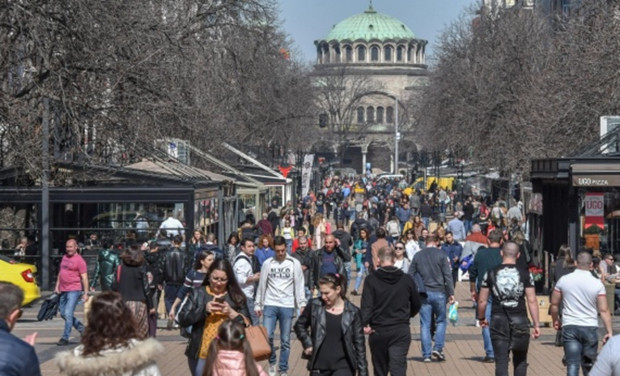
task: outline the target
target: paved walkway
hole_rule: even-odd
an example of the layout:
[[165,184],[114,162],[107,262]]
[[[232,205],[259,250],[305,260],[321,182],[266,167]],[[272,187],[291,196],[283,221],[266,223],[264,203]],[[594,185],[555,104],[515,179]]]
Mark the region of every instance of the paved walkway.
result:
[[[420,345],[419,322],[417,317],[412,320],[411,330],[413,339],[408,356],[408,375],[452,375],[493,375],[495,365],[482,363],[481,360],[484,355],[480,329],[474,326],[474,311],[471,307],[467,283],[460,281],[457,285],[456,295],[461,304],[459,312],[460,321],[457,327],[449,326],[447,331],[445,353],[448,361],[427,364],[422,362]],[[34,308],[27,308],[23,317],[16,326],[15,334],[22,337],[34,331],[40,332],[36,349],[41,362],[43,375],[59,375],[58,370],[52,357],[59,351],[69,349],[74,346],[60,348],[55,345],[62,331],[63,321],[59,318],[44,322],[36,322],[37,304]],[[529,375],[549,376],[566,374],[565,368],[561,365],[562,349],[554,346],[555,331],[551,328],[542,328],[542,334],[540,338],[531,342],[529,354]],[[174,331],[160,330],[158,338],[167,349],[158,363],[163,375],[189,375],[184,354],[185,340]],[[301,344],[293,338],[290,360],[290,375],[307,375],[306,361],[301,359]],[[77,345],[79,338],[71,337],[71,345]],[[353,303],[359,305],[359,297],[351,296]],[[615,329],[620,329],[620,322],[617,318],[614,323]]]

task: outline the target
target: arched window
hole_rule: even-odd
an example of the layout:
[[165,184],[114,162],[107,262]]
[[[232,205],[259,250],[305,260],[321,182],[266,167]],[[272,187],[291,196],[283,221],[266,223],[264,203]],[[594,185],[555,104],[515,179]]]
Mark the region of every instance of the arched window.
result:
[[399,46],[397,49],[396,56],[396,60],[399,61],[403,61],[404,53],[404,48],[403,46]]
[[375,46],[371,47],[371,61],[375,62],[378,61],[379,61],[379,47]]
[[373,107],[368,107],[366,111],[366,115],[367,119],[366,119],[368,123],[374,123],[374,119],[375,111]]
[[392,47],[390,46],[386,46],[384,50],[384,61],[387,62],[391,62],[392,60]]
[[386,121],[388,124],[392,124],[394,121],[394,111],[393,107],[389,106],[391,107],[387,107],[386,114]]
[[352,62],[353,60],[353,50],[351,46],[346,46],[345,49],[345,56],[346,62]]
[[377,107],[376,112],[376,122],[380,124],[382,124],[384,120],[384,108],[382,107]]
[[357,49],[357,61],[360,62],[365,62],[366,60],[366,48],[363,46],[358,46]]
[[332,49],[334,52],[334,63],[340,63],[341,61],[341,53],[340,48],[338,45],[334,45],[333,44]]
[[357,123],[359,124],[363,124],[364,122],[364,108],[362,107],[358,107],[357,110]]
[[323,58],[324,63],[330,63],[330,50],[329,45],[325,45],[323,49],[323,53],[324,59]]

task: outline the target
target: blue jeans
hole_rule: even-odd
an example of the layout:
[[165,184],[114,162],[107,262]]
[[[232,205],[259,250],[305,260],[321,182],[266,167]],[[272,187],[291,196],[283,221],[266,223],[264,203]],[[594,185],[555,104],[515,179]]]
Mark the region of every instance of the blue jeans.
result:
[[[421,337],[423,358],[431,358],[431,350],[443,351],[445,341],[446,323],[446,306],[447,302],[446,293],[427,291],[427,297],[422,300],[422,305],[420,311]],[[435,345],[432,347],[431,324],[433,314],[436,315]]]
[[357,271],[357,274],[355,283],[354,288],[355,291],[358,291],[365,273],[366,273],[366,269],[364,264],[362,261],[361,266]]
[[464,220],[465,234],[469,233],[472,230],[473,222],[472,220]]
[[81,298],[83,291],[68,291],[61,293],[59,301],[59,311],[62,318],[65,322],[62,338],[68,340],[70,336],[72,328],[73,327],[81,333],[84,331],[84,325],[74,316],[74,312],[80,298]]
[[482,328],[482,333],[485,353],[487,357],[491,358],[495,358],[494,350],[492,344],[490,331],[491,315],[492,299],[493,298],[489,297],[486,308],[485,313],[485,318],[489,326]]
[[344,266],[347,276],[346,275],[347,281],[346,287],[347,285],[348,287],[348,282],[350,282],[351,278],[351,274],[352,270],[351,265],[351,261],[347,261],[349,262],[344,262]]
[[251,324],[254,326],[261,324],[259,318],[254,309],[255,305],[254,299],[252,298],[246,297],[246,302],[250,315],[249,319],[251,320]]
[[269,361],[270,366],[276,364],[276,353],[274,349],[273,340],[276,324],[278,320],[280,324],[280,347],[279,372],[288,372],[288,362],[290,351],[290,335],[293,316],[294,308],[288,308],[273,306],[265,306],[263,312],[263,323],[267,330],[269,338],[269,343],[271,347],[272,351]]
[[428,217],[422,217],[422,220],[424,224],[424,226],[427,230],[429,228],[430,218]]
[[597,327],[590,327],[569,325],[562,327],[563,342],[567,368],[567,376],[578,376],[580,365],[584,375],[587,375],[596,359],[598,347],[598,338]]
[[182,285],[183,284],[166,284],[164,287],[164,300],[166,312],[168,314],[177,296],[177,294]]

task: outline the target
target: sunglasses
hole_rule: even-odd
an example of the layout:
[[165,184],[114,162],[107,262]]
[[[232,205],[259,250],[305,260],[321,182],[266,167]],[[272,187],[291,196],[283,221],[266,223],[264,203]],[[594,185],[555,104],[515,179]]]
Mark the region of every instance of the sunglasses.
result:
[[214,282],[226,283],[228,280],[227,278],[211,277],[211,280]]
[[397,249],[404,250],[405,248],[401,246],[398,246],[394,248]]

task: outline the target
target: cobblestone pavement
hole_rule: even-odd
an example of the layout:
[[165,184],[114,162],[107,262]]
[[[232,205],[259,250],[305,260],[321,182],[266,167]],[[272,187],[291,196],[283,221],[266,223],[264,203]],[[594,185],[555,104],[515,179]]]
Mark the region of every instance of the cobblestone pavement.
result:
[[[446,362],[433,362],[428,364],[422,363],[418,317],[414,318],[411,325],[412,341],[408,356],[408,375],[420,376],[425,375],[474,375],[478,376],[494,374],[494,365],[480,362],[484,354],[480,329],[474,326],[474,312],[469,296],[467,282],[458,282],[456,292],[456,296],[460,303],[459,315],[461,320],[457,326],[448,325],[445,352],[447,358]],[[70,349],[79,343],[79,338],[75,330],[70,340],[71,346],[59,347],[55,345],[62,333],[63,321],[59,318],[43,322],[36,321],[39,303],[27,309],[18,323],[14,333],[22,338],[33,331],[39,332],[36,348],[40,360],[43,375],[51,376],[59,374],[53,358],[57,352]],[[544,327],[540,338],[530,343],[528,375],[541,376],[563,375],[566,371],[561,362],[563,352],[561,348],[554,346],[555,331],[549,327]],[[158,338],[167,349],[158,363],[163,375],[189,375],[185,355],[185,340],[179,336],[177,331],[168,331],[163,329],[159,331]],[[306,361],[301,359],[301,344],[292,335],[289,375],[307,375]],[[615,330],[620,330],[620,320],[614,318],[614,326]],[[359,305],[359,296],[350,296],[353,303]],[[82,317],[82,306],[78,306],[78,317]],[[368,352],[369,366],[372,374],[372,367],[370,363],[370,356]],[[278,345],[278,337],[276,333],[276,345]],[[268,364],[262,364],[266,368]],[[159,322],[163,325],[164,321]]]

